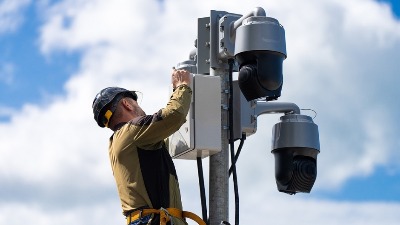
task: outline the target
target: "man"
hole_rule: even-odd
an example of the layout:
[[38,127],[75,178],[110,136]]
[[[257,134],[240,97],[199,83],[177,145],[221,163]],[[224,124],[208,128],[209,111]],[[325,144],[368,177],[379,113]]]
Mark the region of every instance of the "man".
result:
[[[174,225],[182,225],[186,223],[182,216],[182,207],[181,198],[177,176],[173,162],[167,149],[165,139],[179,129],[184,122],[190,106],[192,91],[190,87],[190,75],[187,71],[174,69],[172,73],[172,81],[173,93],[166,107],[151,115],[146,115],[136,101],[137,97],[136,93],[122,88],[114,87],[105,88],[96,95],[92,106],[95,120],[100,127],[108,127],[114,132],[109,141],[109,156],[122,207],[123,213],[127,218],[127,223],[132,225],[146,224],[150,225],[160,224],[160,220],[171,219]],[[174,208],[165,212],[165,208]],[[175,218],[174,213],[178,213]]]

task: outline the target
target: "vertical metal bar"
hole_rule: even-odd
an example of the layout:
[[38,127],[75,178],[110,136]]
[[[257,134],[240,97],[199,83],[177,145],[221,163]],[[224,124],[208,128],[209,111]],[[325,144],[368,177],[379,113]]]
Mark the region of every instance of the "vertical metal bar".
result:
[[[229,153],[228,128],[228,111],[225,107],[221,107],[221,152],[210,156],[210,165],[209,188],[209,194],[210,192],[209,200],[210,208],[209,213],[210,225],[220,225],[221,221],[229,221],[229,185],[228,181],[229,177],[228,171],[229,163]],[[217,69],[210,69],[210,75],[217,76],[221,76],[221,90],[228,90],[227,81],[228,71],[225,69]],[[228,106],[228,95],[223,92],[221,96],[221,102],[222,106]]]

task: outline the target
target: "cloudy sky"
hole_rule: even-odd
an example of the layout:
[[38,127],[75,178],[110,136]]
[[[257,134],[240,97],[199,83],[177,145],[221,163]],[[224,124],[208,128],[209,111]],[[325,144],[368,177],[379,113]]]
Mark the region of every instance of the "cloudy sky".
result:
[[[327,225],[350,224],[354,225],[397,224],[400,219],[400,122],[398,118],[400,89],[400,2],[396,0],[312,0],[226,1],[198,0],[194,1],[72,0],[0,0],[0,224],[18,225],[27,223],[44,225],[51,224],[124,224],[116,189],[108,160],[107,145],[111,131],[97,127],[92,115],[91,104],[96,93],[105,86],[118,86],[141,91],[139,102],[148,114],[164,106],[168,98],[170,69],[178,62],[186,60],[196,38],[197,18],[209,16],[210,10],[219,10],[243,15],[257,6],[263,7],[269,16],[276,18],[285,28],[288,57],[284,62],[284,87],[279,101],[294,102],[302,108],[313,108],[318,114],[314,120],[320,131],[321,152],[318,157],[318,179],[311,193],[292,196],[277,192],[274,177],[274,160],[270,150],[271,127],[279,121],[279,115],[259,116],[257,133],[247,139],[238,162],[238,174],[240,197],[241,224],[323,224]],[[194,161],[176,160],[185,209],[201,215],[196,166]],[[208,177],[208,158],[204,159],[206,182]],[[233,225],[233,198],[231,198],[230,217]],[[314,115],[306,110],[302,113]]]

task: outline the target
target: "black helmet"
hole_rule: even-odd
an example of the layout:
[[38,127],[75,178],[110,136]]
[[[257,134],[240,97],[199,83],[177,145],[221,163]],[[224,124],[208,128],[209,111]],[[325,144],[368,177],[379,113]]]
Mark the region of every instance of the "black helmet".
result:
[[137,101],[137,95],[135,91],[130,91],[123,88],[115,87],[107,87],[100,91],[96,96],[94,100],[92,105],[94,116],[94,118],[100,127],[107,127],[111,117],[114,112],[116,108],[116,104],[121,98],[125,97],[129,97]]

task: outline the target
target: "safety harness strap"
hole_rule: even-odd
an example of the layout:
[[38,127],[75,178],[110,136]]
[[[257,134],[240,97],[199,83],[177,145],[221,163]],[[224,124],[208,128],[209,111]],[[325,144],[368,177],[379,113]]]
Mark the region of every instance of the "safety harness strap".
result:
[[129,225],[131,222],[136,220],[144,216],[146,216],[150,214],[160,214],[160,225],[166,225],[167,222],[171,220],[171,216],[181,219],[184,218],[189,218],[193,220],[199,224],[200,225],[206,225],[206,224],[200,217],[193,213],[188,211],[183,211],[179,209],[175,208],[162,208],[160,209],[146,209],[140,210],[133,212],[128,216],[127,217],[127,224]]

